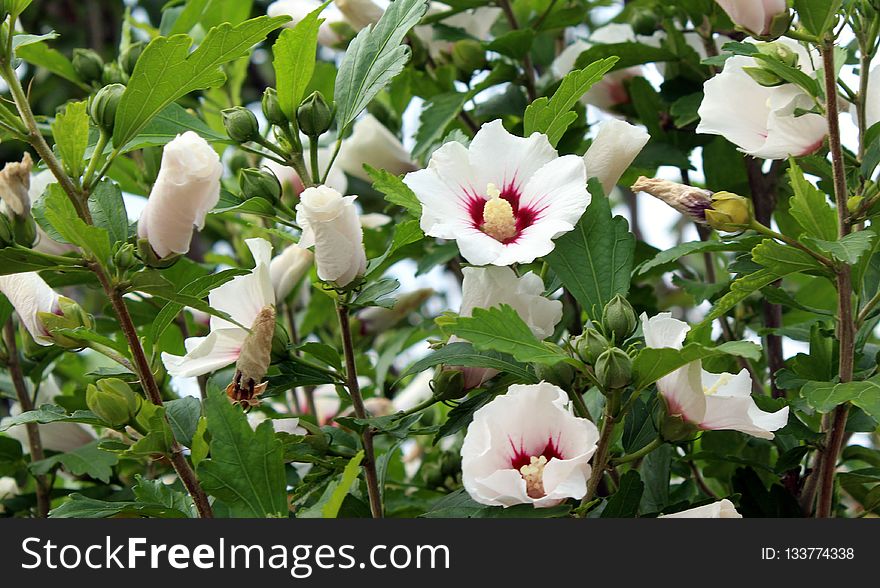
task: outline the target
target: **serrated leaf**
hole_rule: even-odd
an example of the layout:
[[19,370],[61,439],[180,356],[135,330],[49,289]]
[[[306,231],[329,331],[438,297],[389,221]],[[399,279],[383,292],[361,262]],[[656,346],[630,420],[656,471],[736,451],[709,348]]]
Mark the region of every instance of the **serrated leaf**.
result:
[[836,17],[842,5],[842,0],[794,0],[794,6],[797,11],[800,21],[807,30],[814,35],[820,37],[830,28]]
[[56,465],[61,465],[67,471],[76,476],[86,475],[108,484],[112,473],[112,468],[118,461],[118,456],[114,453],[102,450],[98,446],[97,440],[66,453],[59,454],[30,464],[31,471],[37,475],[45,474],[52,470]]
[[634,470],[629,470],[621,477],[618,489],[611,497],[608,501],[601,515],[602,518],[633,518],[637,516],[639,507],[644,489],[644,485],[638,471]]
[[170,512],[175,511],[192,518],[196,517],[195,509],[191,498],[185,493],[175,490],[161,481],[144,479],[141,475],[135,475],[137,483],[132,489],[138,503],[146,505],[158,505],[167,508]]
[[63,407],[55,405],[43,404],[35,410],[24,412],[12,417],[4,418],[0,424],[0,432],[6,431],[12,426],[32,423],[45,424],[57,422],[72,422],[100,426],[110,426],[96,415],[90,411],[84,410],[78,410],[69,415]]
[[880,376],[875,376],[869,380],[863,381],[843,383],[823,382],[817,382],[811,381],[804,385],[801,391],[801,396],[806,399],[809,405],[820,412],[825,413],[832,411],[836,406],[849,402],[860,408],[876,420],[880,420]]
[[559,346],[538,340],[523,320],[511,306],[503,304],[489,309],[475,308],[472,317],[460,316],[441,326],[443,331],[469,341],[477,349],[483,351],[496,351],[508,354],[521,362],[554,365],[567,359],[567,355]]
[[129,234],[129,223],[125,205],[120,188],[116,183],[108,179],[104,179],[96,185],[89,197],[88,204],[94,225],[107,231],[111,243],[127,241]]
[[596,83],[601,80],[603,75],[611,69],[617,61],[617,57],[609,57],[593,63],[583,69],[573,71],[566,75],[551,98],[543,97],[539,98],[530,104],[526,109],[523,122],[524,126],[524,137],[536,132],[547,135],[549,142],[555,147],[567,129],[574,121],[576,117],[572,117],[570,111],[579,100]]
[[47,259],[38,252],[24,248],[12,247],[0,249],[0,276],[31,271],[37,271],[57,269],[70,269],[82,265],[76,258],[70,258],[70,262],[63,262],[58,258]]
[[50,518],[84,518],[93,519],[118,517],[123,518],[140,517],[163,518],[187,518],[188,514],[162,504],[136,502],[132,501],[105,501],[86,497],[78,493],[70,494],[70,500],[49,512]]
[[837,222],[837,215],[827,200],[825,194],[809,182],[796,162],[792,159],[788,172],[790,183],[795,194],[790,200],[790,213],[809,236],[829,241],[836,239],[838,235]]
[[401,377],[412,374],[419,373],[437,365],[492,368],[516,376],[521,379],[523,383],[538,383],[538,377],[526,366],[514,360],[511,356],[492,351],[477,351],[472,344],[465,342],[455,342],[447,345],[411,365]]
[[109,265],[111,253],[111,246],[109,236],[105,229],[87,224],[79,218],[72,203],[59,184],[51,184],[46,191],[44,214],[46,219],[65,240],[79,246],[89,253],[99,262],[104,265]]
[[84,89],[91,90],[79,77],[70,60],[60,52],[50,47],[44,43],[37,43],[20,47],[16,52],[17,56],[25,61],[52,73],[75,84]]
[[723,354],[735,355],[755,360],[761,359],[761,348],[752,342],[744,341],[732,341],[713,347],[707,347],[694,343],[685,344],[681,349],[665,348],[646,348],[641,350],[633,362],[633,385],[636,390],[641,390],[652,384],[664,376],[692,362]]
[[344,470],[338,483],[334,485],[332,493],[329,500],[324,504],[321,510],[323,518],[336,518],[343,501],[358,477],[360,470],[360,464],[364,456],[363,450],[361,450],[349,461]]
[[68,103],[64,109],[55,119],[51,126],[56,149],[68,174],[75,178],[79,178],[83,171],[83,160],[89,140],[89,120],[86,101]]
[[373,188],[385,195],[385,200],[403,208],[412,216],[420,219],[422,211],[422,207],[420,202],[411,189],[398,177],[383,169],[376,169],[369,166],[365,166],[366,170],[373,182]]
[[226,503],[233,517],[286,517],[288,513],[286,478],[282,456],[282,445],[276,438],[271,422],[264,422],[253,430],[241,408],[230,403],[222,390],[209,391],[205,404],[208,432],[211,437],[209,458],[200,462],[197,469],[205,491]]
[[173,102],[191,92],[221,85],[227,78],[219,66],[245,56],[251,47],[265,38],[267,34],[291,19],[287,16],[272,18],[262,16],[234,26],[229,23],[224,23],[210,30],[204,40],[195,51],[189,51],[194,40],[186,35],[176,35],[169,37],[159,37],[150,42],[138,60],[126,90],[122,97],[116,114],[113,137],[113,144],[117,146],[126,145],[144,128],[153,117]]
[[412,153],[413,157],[419,158],[424,154],[443,137],[448,126],[458,115],[470,97],[470,93],[449,92],[435,96],[426,101],[420,115],[420,122],[416,134],[416,142]]
[[401,71],[409,58],[412,50],[401,42],[411,28],[416,25],[427,10],[427,0],[393,0],[375,26],[368,26],[361,30],[350,44],[340,65],[335,84],[334,95],[337,107],[337,126],[340,131],[344,130],[382,89]]
[[590,181],[590,190],[593,195],[591,203],[573,230],[556,239],[554,250],[544,258],[569,292],[576,298],[590,318],[598,319],[606,303],[617,294],[626,295],[629,289],[635,246],[635,237],[629,232],[626,220],[620,216],[612,217],[609,203],[597,180]]
[[274,60],[273,65],[276,76],[276,87],[281,108],[289,120],[295,120],[296,110],[300,104],[314,72],[316,60],[317,41],[319,28],[324,19],[318,17],[330,2],[328,1],[310,13],[293,27],[282,31],[273,47]]
[[862,256],[871,249],[875,235],[872,231],[859,231],[847,235],[840,239],[831,241],[807,237],[802,238],[806,245],[810,245],[822,252],[831,256],[837,260],[850,265],[854,265],[858,263]]
[[653,269],[678,260],[682,257],[698,253],[726,251],[750,251],[756,244],[750,240],[736,241],[710,241],[695,241],[683,243],[657,253],[653,258],[642,263],[635,270],[637,275],[644,275]]

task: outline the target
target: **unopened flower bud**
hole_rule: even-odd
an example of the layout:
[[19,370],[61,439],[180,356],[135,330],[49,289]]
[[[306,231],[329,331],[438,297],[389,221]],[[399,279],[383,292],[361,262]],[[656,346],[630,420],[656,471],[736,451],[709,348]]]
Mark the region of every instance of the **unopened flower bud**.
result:
[[460,369],[450,368],[438,368],[435,372],[433,380],[433,384],[434,398],[440,401],[456,400],[464,397],[467,393],[464,384],[464,374]]
[[228,161],[228,165],[233,178],[242,170],[251,166],[251,161],[247,154],[239,150],[235,150]]
[[427,288],[405,293],[399,297],[392,308],[387,308],[376,306],[367,308],[357,314],[361,324],[361,334],[375,335],[389,330],[418,310],[434,293],[433,289]]
[[121,271],[125,271],[134,267],[137,262],[134,245],[130,243],[123,243],[118,249],[114,256],[114,265]]
[[589,364],[594,365],[599,356],[609,348],[610,344],[606,338],[594,328],[588,328],[579,336],[573,341],[574,347],[579,357],[585,362]]
[[603,310],[602,322],[605,333],[611,337],[613,342],[622,343],[630,336],[637,326],[637,319],[634,311],[631,305],[625,298],[618,294],[613,297],[605,306]]
[[121,84],[116,83],[101,88],[90,100],[89,105],[89,114],[93,123],[109,135],[112,134],[115,122],[115,118],[118,107],[126,88]]
[[629,356],[625,352],[618,348],[610,348],[601,354],[596,361],[595,372],[596,377],[605,391],[619,390],[624,388],[632,381],[632,362]]
[[91,329],[93,325],[92,319],[75,301],[63,296],[58,296],[58,312],[37,312],[37,318],[54,343],[60,347],[68,349],[79,349],[85,347],[87,342],[67,332],[82,327],[86,329]]
[[13,233],[16,243],[24,247],[32,247],[36,239],[37,233],[37,228],[35,220],[30,214],[20,216],[16,214],[12,220]]
[[269,123],[278,126],[286,126],[289,122],[281,107],[278,97],[276,89],[272,88],[267,88],[263,94],[262,103],[262,107],[263,113]]
[[758,52],[776,59],[789,67],[797,67],[799,59],[799,55],[788,45],[784,43],[774,42],[762,43],[757,44]]
[[753,217],[753,208],[750,200],[741,196],[727,192],[720,192],[713,195],[711,208],[705,211],[706,221],[714,229],[726,232],[737,232],[746,228],[751,224]]
[[670,415],[664,399],[664,408],[660,414],[660,420],[658,428],[661,436],[665,441],[672,442],[685,441],[693,438],[698,431],[698,427],[684,419],[683,415]]
[[569,389],[574,381],[575,375],[574,367],[563,361],[552,365],[538,364],[535,367],[536,374],[540,380],[548,382],[565,389]]
[[101,80],[104,85],[119,84],[124,84],[129,80],[117,61],[112,61],[104,66],[103,74]]
[[244,107],[233,107],[222,111],[221,113],[226,131],[230,138],[235,142],[242,143],[253,141],[260,137],[259,124],[255,115],[248,109]]
[[852,214],[856,213],[864,201],[864,197],[859,195],[850,197],[847,201],[847,210]]
[[87,405],[90,410],[113,427],[120,427],[129,423],[138,413],[142,405],[143,399],[130,388],[128,384],[117,378],[107,378],[98,381],[97,386],[90,384],[87,389],[86,398]]
[[94,50],[77,48],[73,50],[72,59],[72,64],[74,69],[81,80],[88,84],[97,83],[102,80],[104,71],[104,61]]
[[310,137],[318,137],[329,129],[333,121],[334,115],[331,109],[320,92],[315,91],[303,101],[297,110],[297,120],[301,131],[306,135]]
[[480,42],[472,39],[464,39],[454,43],[452,50],[452,59],[455,66],[464,72],[469,73],[485,68],[487,62],[485,50]]
[[131,76],[138,60],[144,51],[146,44],[143,42],[136,42],[129,45],[122,53],[119,58],[119,64],[121,69],[127,76]]
[[234,379],[227,387],[226,392],[231,401],[248,409],[260,404],[259,396],[264,392],[268,384],[263,380],[271,362],[271,355],[275,330],[275,322],[276,314],[273,306],[266,306],[259,313],[250,328],[250,332],[242,345],[236,367]]
[[161,269],[169,267],[178,261],[182,254],[171,253],[163,258],[157,255],[150,244],[149,240],[144,238],[137,241],[137,256],[145,265],[152,268]]
[[262,198],[272,203],[276,203],[280,199],[282,191],[281,185],[275,174],[270,171],[253,168],[247,168],[240,171],[239,182],[242,193],[245,198]]
[[15,244],[15,239],[12,226],[8,217],[4,214],[0,213],[0,249]]
[[706,217],[705,212],[712,204],[710,191],[666,180],[641,176],[631,188],[632,192],[645,192],[657,198],[693,220],[701,224],[706,224]]
[[636,8],[632,11],[629,22],[634,34],[641,36],[650,36],[656,32],[658,22],[656,12],[648,8]]

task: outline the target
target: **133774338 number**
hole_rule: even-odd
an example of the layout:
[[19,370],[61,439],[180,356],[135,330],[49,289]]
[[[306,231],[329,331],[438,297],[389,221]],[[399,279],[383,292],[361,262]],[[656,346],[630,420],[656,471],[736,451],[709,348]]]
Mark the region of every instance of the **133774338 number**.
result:
[[786,547],[782,548],[764,547],[761,551],[761,558],[764,560],[853,560],[855,557],[854,548],[850,547]]

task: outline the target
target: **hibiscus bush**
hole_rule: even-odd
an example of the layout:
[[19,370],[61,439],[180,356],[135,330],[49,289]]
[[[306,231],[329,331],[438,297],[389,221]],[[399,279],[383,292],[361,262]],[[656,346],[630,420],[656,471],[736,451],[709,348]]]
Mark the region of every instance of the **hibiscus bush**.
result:
[[0,174],[0,366],[0,514],[18,517],[819,517],[880,515],[880,374],[877,370],[880,287],[880,189],[880,71],[873,64],[880,41],[879,0],[332,0],[209,0],[70,2],[62,0],[1,0],[0,5],[0,149],[7,163]]

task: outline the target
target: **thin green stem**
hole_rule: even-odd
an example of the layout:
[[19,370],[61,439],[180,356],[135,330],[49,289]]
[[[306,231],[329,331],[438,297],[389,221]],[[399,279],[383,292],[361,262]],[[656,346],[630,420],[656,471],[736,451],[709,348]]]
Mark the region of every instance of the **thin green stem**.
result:
[[583,506],[592,501],[595,495],[596,491],[608,464],[608,457],[609,447],[613,431],[616,421],[613,398],[610,396],[607,400],[599,439],[596,451],[592,460],[592,467],[591,476],[588,482],[586,494],[582,500],[581,505]]
[[[798,249],[806,253],[830,269],[834,269],[835,265],[832,260],[810,249],[798,241],[775,231],[755,220],[748,227],[769,237],[773,238]],[[844,211],[846,210],[844,205]]]
[[635,461],[640,459],[657,449],[664,444],[663,438],[657,437],[647,445],[634,452],[611,460],[613,464],[618,465]]
[[[82,185],[88,189],[92,186],[92,180],[97,169],[98,164],[103,160],[103,153],[108,143],[110,137],[108,133],[101,129],[98,140],[87,168],[83,176]],[[102,176],[98,176],[95,181],[100,181]]]
[[311,178],[320,178],[321,176],[319,168],[318,155],[318,136],[311,136],[309,139],[309,150],[311,170]]
[[[322,185],[326,183],[333,166],[339,153],[340,149],[342,145],[342,140],[341,135],[337,140],[335,144],[333,153],[327,167],[321,180]],[[340,129],[340,134],[342,131]]]

